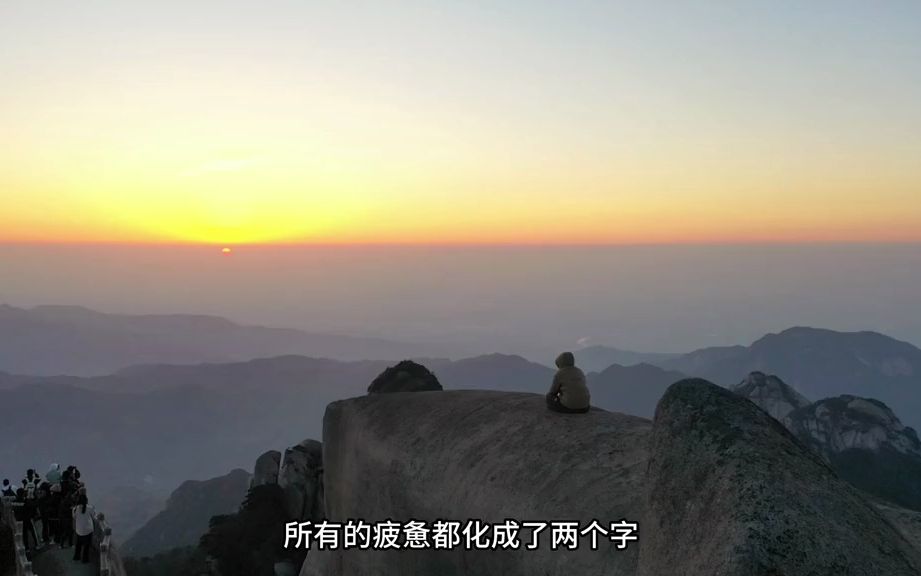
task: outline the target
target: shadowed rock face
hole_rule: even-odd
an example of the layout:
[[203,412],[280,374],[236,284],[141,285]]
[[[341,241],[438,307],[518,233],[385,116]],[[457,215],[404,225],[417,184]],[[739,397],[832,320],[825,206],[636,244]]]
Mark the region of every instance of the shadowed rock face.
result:
[[790,414],[785,423],[794,433],[822,453],[829,455],[855,449],[867,450],[877,452],[885,448],[901,454],[921,458],[921,444],[915,431],[903,425],[890,408],[880,401],[845,395],[819,401]]
[[747,400],[702,380],[690,379],[672,385],[658,406],[652,437],[648,476],[649,506],[641,548],[640,576],[668,574],[691,576],[731,575],[748,576],[852,575],[857,576],[918,574],[921,567],[920,555],[849,484],[837,478],[825,462],[792,436],[781,424]]
[[288,516],[299,521],[319,521],[323,518],[322,503],[322,443],[308,439],[297,445],[286,450],[284,455],[278,480],[278,484],[284,491]]
[[891,502],[921,512],[921,444],[915,431],[903,425],[886,405],[876,400],[846,395],[822,400],[790,413],[783,422],[796,436],[826,459],[840,476],[864,491]]
[[877,503],[876,506],[899,530],[906,538],[910,542],[914,545],[917,550],[921,550],[921,512],[901,508],[888,503]]
[[426,391],[443,390],[435,375],[424,366],[410,360],[404,360],[393,366],[389,367],[383,372],[369,385],[368,394],[399,392]]
[[331,403],[324,422],[324,479],[329,519],[398,520],[568,520],[609,522],[624,519],[640,521],[640,541],[622,552],[602,541],[601,549],[514,551],[344,551],[308,554],[301,576],[318,574],[350,576],[422,574],[516,575],[737,576],[916,576],[921,566],[918,552],[857,493],[778,423],[747,400],[699,379],[674,384],[660,403],[655,422],[596,409],[585,415],[565,415],[547,412],[539,395],[470,391],[378,395]]
[[281,460],[281,453],[275,449],[264,453],[257,459],[255,464],[251,487],[256,487],[269,484],[277,484]]

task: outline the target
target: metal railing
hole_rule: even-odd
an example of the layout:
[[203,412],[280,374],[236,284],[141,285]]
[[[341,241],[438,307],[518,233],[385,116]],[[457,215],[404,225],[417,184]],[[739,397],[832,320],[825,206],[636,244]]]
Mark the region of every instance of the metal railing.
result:
[[13,532],[14,544],[15,566],[15,572],[16,576],[33,576],[32,565],[27,556],[25,544],[23,538],[23,524],[15,519],[12,503],[12,499],[7,497],[2,497],[2,504],[0,504],[0,523],[4,524],[11,528]]
[[98,513],[94,515],[94,539],[99,555],[99,572],[100,576],[126,576],[125,568],[111,536],[112,532],[105,518],[104,514]]

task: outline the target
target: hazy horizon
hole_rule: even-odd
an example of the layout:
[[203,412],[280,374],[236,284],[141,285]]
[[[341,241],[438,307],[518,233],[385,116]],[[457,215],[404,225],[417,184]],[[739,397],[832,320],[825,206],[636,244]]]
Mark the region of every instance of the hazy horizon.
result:
[[917,314],[917,286],[921,284],[921,244],[624,246],[238,246],[230,256],[213,246],[99,245],[48,245],[0,244],[0,302],[25,307],[46,304],[73,304],[113,313],[210,313],[244,323],[420,342],[452,344],[465,351],[533,353],[547,349],[599,344],[640,351],[682,352],[709,345],[747,344],[765,334],[800,324],[840,330],[873,330],[921,345],[921,319]]
[[[921,225],[919,142],[921,131],[921,43],[912,24],[921,12],[913,3],[690,5],[516,2],[501,5],[400,1],[388,6],[277,1],[163,2],[141,5],[106,0],[57,5],[15,0],[0,5],[0,72],[14,89],[0,92],[0,124],[8,153],[0,168],[0,299],[16,304],[71,303],[114,312],[211,313],[242,322],[415,341],[451,342],[490,351],[546,350],[591,341],[635,350],[680,351],[707,345],[749,342],[767,332],[799,324],[880,331],[921,343],[921,320],[915,311]],[[236,248],[221,259],[221,246]]]

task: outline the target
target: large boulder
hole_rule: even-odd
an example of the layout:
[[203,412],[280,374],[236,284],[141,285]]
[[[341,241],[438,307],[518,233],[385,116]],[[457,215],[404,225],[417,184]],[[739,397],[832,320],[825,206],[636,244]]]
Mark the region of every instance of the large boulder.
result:
[[393,366],[389,367],[374,379],[367,390],[369,394],[400,392],[433,391],[441,391],[442,387],[435,375],[424,366],[410,360],[404,360]]
[[921,512],[907,509],[896,506],[890,503],[878,502],[874,505],[906,538],[910,542],[914,545],[917,550],[921,550]]
[[584,416],[547,412],[541,395],[479,391],[450,391],[437,394],[382,394],[336,402],[329,406],[324,421],[323,459],[327,517],[332,521],[484,520],[578,521],[583,526],[596,519],[605,524],[623,519],[640,522],[639,541],[622,550],[603,540],[597,551],[582,543],[578,550],[552,549],[544,540],[538,550],[363,550],[311,551],[302,568],[302,576],[380,576],[412,574],[518,575],[725,576],[916,576],[921,568],[920,555],[854,488],[836,477],[827,464],[750,401],[701,380],[688,380],[672,386],[659,405],[655,421],[594,409]]
[[[648,420],[594,409],[582,416],[548,412],[542,395],[483,391],[448,391],[436,394],[382,394],[331,403],[325,415],[323,451],[327,514],[331,520],[363,519],[370,522],[387,520],[480,520],[498,523],[506,519],[529,520],[606,521],[639,520],[643,510],[642,487],[647,455],[646,446],[651,424]],[[551,550],[548,528],[539,550],[429,550],[393,551],[354,550],[308,554],[302,575],[400,575],[413,574],[528,575],[634,574],[638,547],[617,550],[612,543],[602,542],[600,549]]]
[[276,450],[271,450],[264,453],[257,458],[254,469],[251,485],[252,488],[265,485],[278,483],[279,472],[281,460],[281,453]]
[[656,413],[648,475],[648,511],[641,540],[639,576],[679,575],[684,576],[796,576],[800,575],[907,576],[921,572],[921,555],[849,484],[839,479],[827,464],[776,421],[750,401],[703,380],[689,379],[672,385],[661,400]]
[[284,490],[286,509],[289,517],[301,521],[317,521],[323,519],[322,453],[322,444],[316,440],[308,439],[295,446],[290,448],[285,451],[277,484]]

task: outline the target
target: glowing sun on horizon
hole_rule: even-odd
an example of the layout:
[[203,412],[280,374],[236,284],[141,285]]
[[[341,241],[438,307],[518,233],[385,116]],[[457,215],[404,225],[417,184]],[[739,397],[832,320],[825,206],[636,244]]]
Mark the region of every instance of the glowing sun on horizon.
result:
[[225,255],[229,255],[232,254],[233,250],[232,249],[228,247],[224,247],[221,251],[221,253]]

